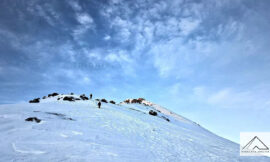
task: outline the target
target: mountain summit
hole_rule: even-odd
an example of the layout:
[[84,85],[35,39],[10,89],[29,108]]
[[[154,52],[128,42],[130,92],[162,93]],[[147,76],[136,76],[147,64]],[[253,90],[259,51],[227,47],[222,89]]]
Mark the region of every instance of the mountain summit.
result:
[[[125,100],[119,104],[105,99],[90,99],[84,95],[61,95],[54,93],[55,94],[32,100],[28,103],[0,105],[0,161],[118,161],[183,161],[206,162],[217,161],[219,162],[226,161],[230,162],[235,161],[269,161],[269,158],[263,157],[239,157],[239,145],[216,135],[203,128],[197,124],[158,105],[142,98]],[[98,102],[101,102],[101,108],[96,107]]]

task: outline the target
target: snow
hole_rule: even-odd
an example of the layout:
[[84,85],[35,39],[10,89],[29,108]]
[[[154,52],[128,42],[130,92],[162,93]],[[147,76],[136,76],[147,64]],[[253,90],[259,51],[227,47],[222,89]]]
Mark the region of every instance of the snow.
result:
[[[118,105],[102,103],[101,109],[97,109],[97,102],[93,100],[71,102],[67,101],[57,100],[58,96],[44,99],[39,103],[24,103],[4,105],[0,105],[0,161],[88,161],[163,161],[175,161],[179,162],[184,161],[204,162],[217,161],[221,162],[226,161],[230,162],[237,161],[241,161],[245,162],[252,161],[270,161],[268,157],[239,157],[239,145],[216,135],[201,127],[197,124],[158,105],[151,103],[151,106],[146,106],[142,104],[120,104]],[[36,117],[42,120],[40,123],[24,121],[29,117]],[[158,116],[152,116],[148,114],[149,110],[159,110]],[[166,121],[162,116],[168,118],[170,122]]]

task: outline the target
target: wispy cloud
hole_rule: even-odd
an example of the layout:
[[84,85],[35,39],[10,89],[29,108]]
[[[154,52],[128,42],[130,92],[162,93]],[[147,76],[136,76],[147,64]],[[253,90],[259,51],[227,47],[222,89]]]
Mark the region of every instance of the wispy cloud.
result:
[[106,35],[104,38],[104,40],[108,41],[109,39],[110,41],[111,37],[110,35]]
[[82,11],[82,7],[79,5],[78,1],[74,0],[75,1],[68,1],[69,5],[71,6],[73,10],[78,11]]
[[256,110],[261,109],[265,109],[269,106],[269,102],[270,96],[266,93],[264,89],[267,88],[268,90],[269,86],[270,85],[264,85],[260,87],[256,86],[249,89],[241,90],[233,88],[224,88],[217,90],[213,90],[213,87],[198,86],[193,88],[193,97],[200,102],[204,102],[204,104],[206,104],[210,107],[217,108],[222,109],[220,108],[233,109],[251,110],[254,109]]

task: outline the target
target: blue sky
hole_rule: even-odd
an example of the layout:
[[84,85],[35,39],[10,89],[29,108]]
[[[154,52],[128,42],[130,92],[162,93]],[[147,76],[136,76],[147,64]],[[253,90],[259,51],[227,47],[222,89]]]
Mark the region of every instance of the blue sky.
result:
[[59,1],[49,0],[0,0],[0,103],[16,103],[43,96],[51,92],[68,93],[93,93],[95,98],[102,97],[119,101],[129,98],[143,97],[149,100],[166,107],[179,114],[189,118],[217,134],[237,142],[239,141],[239,131],[270,131],[269,123],[270,119],[270,54],[270,1],[262,0],[189,0],[136,0],[132,1],[116,0],[63,0]]

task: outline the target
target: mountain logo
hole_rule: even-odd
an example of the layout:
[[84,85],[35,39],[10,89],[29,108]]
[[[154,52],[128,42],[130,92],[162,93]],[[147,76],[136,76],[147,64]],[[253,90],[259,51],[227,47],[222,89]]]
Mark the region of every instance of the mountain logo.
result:
[[247,150],[251,151],[249,150],[258,151],[269,151],[269,149],[265,144],[265,143],[261,141],[259,137],[256,136],[250,140],[242,149],[242,150],[246,150],[249,151]]
[[240,156],[266,156],[270,157],[270,132],[240,132],[240,144],[239,146]]

